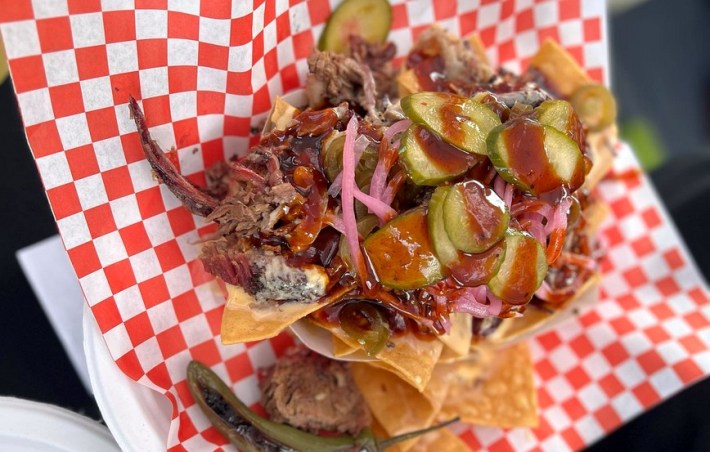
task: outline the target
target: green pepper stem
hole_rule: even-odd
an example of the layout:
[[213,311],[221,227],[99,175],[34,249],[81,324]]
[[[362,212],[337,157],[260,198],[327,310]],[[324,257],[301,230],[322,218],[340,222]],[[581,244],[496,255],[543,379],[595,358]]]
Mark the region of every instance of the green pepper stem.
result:
[[231,407],[236,413],[268,439],[287,448],[317,452],[334,452],[352,450],[356,443],[356,439],[348,435],[343,435],[331,437],[322,437],[308,433],[287,425],[274,422],[264,418],[252,411],[249,407],[236,397],[230,389],[211,369],[196,361],[192,361],[188,367],[188,381],[191,392],[212,423],[236,445],[243,448],[246,439],[237,432],[224,420],[219,417],[211,407],[207,405],[199,393],[206,390],[219,394]]
[[459,420],[459,416],[449,420],[433,426],[427,428],[414,431],[404,434],[396,436],[383,440],[378,440],[378,445],[381,450],[385,450],[386,448],[390,447],[395,444],[400,443],[424,434],[443,428],[456,422]]

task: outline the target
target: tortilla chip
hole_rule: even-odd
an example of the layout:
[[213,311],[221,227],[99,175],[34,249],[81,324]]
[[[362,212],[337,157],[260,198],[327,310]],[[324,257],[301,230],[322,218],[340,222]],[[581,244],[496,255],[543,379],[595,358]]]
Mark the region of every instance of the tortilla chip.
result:
[[336,336],[332,335],[333,356],[337,358],[346,356],[351,354],[358,350],[357,348],[345,343]]
[[[356,384],[361,391],[372,414],[389,438],[415,430],[425,428],[431,425],[438,411],[433,407],[428,399],[415,388],[392,373],[374,366],[370,363],[353,363],[352,368]],[[414,439],[401,444],[399,450],[407,450],[418,440]]]
[[[388,370],[394,372],[421,392],[426,387],[443,348],[443,343],[437,340],[420,340],[411,333],[390,338],[389,342],[372,362],[380,362],[387,366]],[[362,350],[361,346],[338,326],[322,326],[347,345]],[[343,360],[350,357],[342,357]]]
[[543,44],[535,55],[529,60],[529,67],[535,69],[541,73],[549,83],[554,90],[563,97],[569,98],[576,89],[582,85],[589,84],[591,80],[585,71],[567,51],[563,49],[560,45],[551,39],[547,39]]
[[471,315],[462,313],[452,313],[450,316],[450,332],[437,338],[458,355],[465,355],[469,352],[472,335],[472,319]]
[[474,34],[467,39],[479,60],[483,64],[490,66],[490,62],[486,53],[485,47],[483,43],[478,34]]
[[459,415],[463,422],[479,425],[502,428],[533,427],[538,425],[537,397],[534,385],[533,366],[527,344],[521,343],[497,351],[494,359],[488,367],[489,371],[485,377],[473,381],[453,380],[450,385],[449,392],[439,415],[439,419],[447,419]]
[[616,125],[612,125],[596,132],[588,132],[587,139],[593,163],[592,169],[585,179],[584,187],[590,190],[594,188],[603,177],[608,173],[612,166],[614,157],[614,146],[618,139],[617,135],[618,131]]
[[282,99],[280,96],[276,96],[271,110],[266,120],[262,131],[262,135],[265,135],[275,130],[285,130],[293,118],[299,113],[298,109]]
[[586,223],[585,228],[585,233],[595,235],[606,217],[610,214],[610,207],[604,202],[596,198],[592,198],[592,202],[582,211],[582,215]]
[[471,350],[470,354],[464,357],[459,357],[456,361],[442,362],[438,364],[435,372],[444,374],[448,380],[448,384],[463,384],[467,383],[472,384],[478,379],[482,377],[489,368],[491,363],[495,356],[497,348],[489,345],[483,345]]
[[[426,434],[420,437],[414,442],[398,443],[391,446],[387,449],[387,452],[405,452],[408,450],[412,452],[440,452],[438,451],[467,452],[471,449],[454,433],[449,428],[444,428]],[[386,439],[390,437],[377,419],[373,419],[371,429],[376,438]]]
[[508,345],[522,341],[551,328],[568,319],[577,315],[582,310],[598,301],[599,282],[601,278],[600,274],[595,274],[581,287],[576,296],[554,311],[550,311],[529,305],[522,317],[506,319],[501,324],[507,326],[503,329],[499,328],[489,336],[487,342],[491,344],[502,345]]
[[449,429],[445,428],[428,433],[422,436],[419,440],[410,450],[412,452],[438,452],[442,451],[453,452],[467,452],[471,450],[466,443]]
[[240,287],[227,284],[228,296],[222,319],[221,330],[221,339],[223,344],[230,344],[255,341],[271,338],[277,335],[297,320],[302,318],[324,306],[329,301],[321,302],[305,303],[293,302],[281,304],[271,303],[265,308],[257,308],[255,299]]
[[407,69],[399,73],[396,80],[398,88],[398,94],[400,98],[402,98],[412,94],[420,92],[421,88],[417,79],[415,72],[411,69]]

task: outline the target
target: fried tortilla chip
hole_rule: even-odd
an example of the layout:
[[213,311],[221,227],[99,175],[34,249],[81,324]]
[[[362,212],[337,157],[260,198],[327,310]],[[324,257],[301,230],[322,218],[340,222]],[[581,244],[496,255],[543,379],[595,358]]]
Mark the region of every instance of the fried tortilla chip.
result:
[[529,68],[533,68],[541,73],[545,79],[558,94],[565,98],[569,98],[575,90],[581,86],[592,82],[585,71],[567,51],[556,42],[548,38],[536,53],[532,57],[529,62]]
[[476,54],[480,62],[485,65],[490,66],[490,62],[486,53],[485,47],[483,43],[478,34],[472,34],[467,40]]
[[460,384],[468,383],[472,384],[478,379],[482,377],[489,368],[489,365],[494,358],[496,352],[496,348],[491,346],[480,346],[470,351],[472,352],[467,355],[448,362],[439,362],[435,371],[436,375],[445,375],[449,384],[453,383]]
[[[434,431],[426,434],[413,441],[406,442],[403,444],[394,444],[387,449],[387,452],[405,452],[408,450],[412,452],[438,452],[443,451],[450,452],[467,452],[471,449],[459,437],[448,428]],[[380,423],[374,418],[371,428],[374,434],[378,438],[384,439],[390,437]]]
[[[420,391],[425,389],[431,377],[432,373],[444,347],[442,342],[435,340],[421,340],[410,333],[392,337],[382,351],[375,356],[374,362],[379,362]],[[349,336],[339,327],[339,326],[334,325],[330,326],[321,326],[347,345],[362,352],[362,348],[358,342]],[[356,352],[349,355],[343,356],[339,359],[354,360],[350,357],[360,358],[360,354]],[[309,337],[298,335],[309,348],[313,348],[309,342]]]
[[275,130],[285,130],[291,121],[300,111],[298,109],[287,102],[279,96],[276,96],[271,110],[264,124],[262,135],[266,135]]
[[451,381],[448,394],[438,418],[444,420],[458,415],[463,422],[479,425],[502,428],[535,427],[538,423],[537,397],[534,385],[533,366],[527,344],[521,343],[496,351],[494,359],[488,367],[489,371],[485,376],[472,381],[465,379]]
[[498,345],[508,345],[528,339],[544,330],[549,329],[570,318],[575,316],[582,310],[598,301],[599,282],[601,278],[600,274],[595,274],[580,288],[575,297],[568,301],[558,309],[551,311],[537,307],[530,304],[522,317],[517,318],[505,319],[501,326],[505,325],[505,328],[499,328],[487,337],[487,343]]
[[470,449],[465,442],[450,430],[446,428],[444,428],[429,433],[422,436],[410,450],[412,452],[438,452],[442,451],[453,452],[468,452]]
[[[432,406],[430,400],[412,386],[389,371],[374,366],[370,363],[352,363],[353,374],[356,384],[362,393],[371,412],[388,437],[399,435],[430,426],[437,414],[438,408]],[[399,450],[407,450],[418,441],[414,439],[400,444]]]
[[336,336],[332,335],[333,356],[337,358],[344,357],[353,353],[359,349],[357,348],[345,343]]
[[228,296],[222,319],[221,330],[222,344],[232,344],[267,339],[277,335],[296,321],[323,307],[328,301],[318,301],[311,303],[304,303],[292,302],[280,304],[270,303],[265,308],[260,308],[255,299],[240,287],[227,284]]
[[447,346],[446,348],[461,356],[468,354],[472,336],[472,319],[471,315],[463,313],[454,313],[450,315],[450,332],[447,334],[439,336],[439,340]]
[[399,73],[396,79],[397,83],[399,97],[402,98],[421,91],[421,88],[417,79],[415,72],[411,69],[407,69]]
[[585,233],[592,235],[595,235],[606,217],[610,212],[610,207],[604,202],[597,198],[592,198],[590,204],[588,204],[582,212],[586,224]]
[[589,173],[586,177],[583,187],[590,190],[594,188],[603,177],[608,173],[612,166],[614,157],[614,144],[618,141],[616,125],[612,125],[596,132],[589,132],[587,135],[593,165]]

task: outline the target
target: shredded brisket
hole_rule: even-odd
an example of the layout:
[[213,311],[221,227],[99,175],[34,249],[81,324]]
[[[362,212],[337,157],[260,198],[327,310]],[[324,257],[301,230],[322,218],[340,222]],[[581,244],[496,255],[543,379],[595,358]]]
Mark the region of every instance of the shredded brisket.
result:
[[264,377],[260,383],[262,395],[262,404],[273,421],[287,423],[295,427],[315,433],[322,431],[357,434],[371,423],[371,417],[361,393],[355,384],[349,363],[332,360],[305,349],[293,348],[278,360],[274,366],[265,371]]

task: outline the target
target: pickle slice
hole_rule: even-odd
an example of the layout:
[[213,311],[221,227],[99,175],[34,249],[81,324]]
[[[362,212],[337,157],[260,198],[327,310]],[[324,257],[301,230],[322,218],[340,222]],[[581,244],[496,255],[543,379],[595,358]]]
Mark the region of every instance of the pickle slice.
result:
[[472,157],[459,149],[446,143],[423,127],[413,124],[405,132],[402,138],[399,153],[399,160],[411,180],[418,185],[436,186],[443,182],[460,176],[466,172],[473,162]]
[[469,253],[480,253],[489,249],[504,236],[510,220],[510,213],[504,201],[494,192],[476,180],[472,180],[463,183],[459,183],[453,186],[445,198],[443,209],[444,223],[447,234],[452,243],[457,249]]
[[505,236],[506,249],[503,261],[495,276],[488,282],[488,286],[493,293],[507,303],[515,305],[525,304],[530,300],[535,292],[540,286],[547,272],[547,261],[544,248],[536,239],[526,232],[514,230],[509,230]]
[[572,105],[568,101],[554,99],[545,101],[535,109],[535,114],[539,121],[544,125],[550,126],[563,133],[576,142],[580,149],[584,149],[586,139],[582,124],[577,115]]
[[349,35],[356,35],[371,43],[384,43],[391,27],[392,15],[390,4],[387,0],[345,0],[332,12],[327,22],[318,44],[318,49],[322,51],[329,51],[337,53],[346,53],[349,48]]
[[498,173],[507,181],[515,185],[522,190],[535,195],[547,192],[563,186],[573,191],[580,187],[584,181],[585,173],[585,165],[583,156],[576,142],[553,127],[544,125],[528,118],[521,117],[512,120],[493,130],[487,138],[488,154]]
[[467,152],[483,155],[486,155],[486,137],[492,129],[501,124],[499,117],[491,109],[475,100],[447,93],[437,92],[420,92],[404,98],[400,101],[403,111],[408,118],[440,136],[446,142]]
[[449,238],[444,225],[444,202],[452,187],[441,186],[434,191],[428,205],[427,220],[429,236],[433,249],[437,257],[442,264],[447,267],[457,261],[459,256],[459,252]]
[[500,240],[489,249],[482,253],[471,254],[459,252],[459,259],[448,267],[451,276],[460,286],[475,287],[487,283],[497,274],[504,259],[507,245],[505,240]]
[[418,208],[403,214],[386,224],[379,230],[368,237],[363,244],[366,257],[379,282],[388,287],[403,290],[415,289],[430,285],[444,278],[442,265],[435,255],[429,238],[426,209]]
[[474,287],[488,282],[497,272],[503,260],[505,253],[506,245],[504,240],[500,240],[488,250],[482,253],[470,254],[459,251],[450,240],[445,228],[444,219],[444,203],[452,187],[438,187],[434,192],[428,205],[427,222],[429,230],[429,237],[436,256],[456,282],[463,286]]

